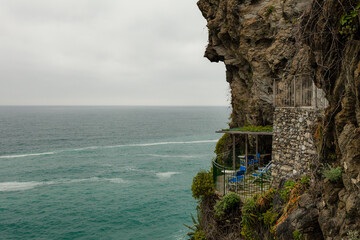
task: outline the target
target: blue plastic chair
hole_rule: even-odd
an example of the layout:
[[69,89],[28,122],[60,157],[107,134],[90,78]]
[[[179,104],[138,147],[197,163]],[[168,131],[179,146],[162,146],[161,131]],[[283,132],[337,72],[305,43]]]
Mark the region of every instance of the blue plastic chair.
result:
[[237,183],[242,181],[244,180],[244,176],[246,172],[246,168],[242,166],[240,168],[241,170],[236,172],[236,175],[230,176],[228,178],[228,183],[231,184],[237,184]]
[[267,174],[268,176],[271,170],[272,162],[271,160],[264,168],[259,168],[261,169],[257,170],[257,173],[254,173],[252,174],[255,178],[253,182],[254,182],[262,176],[264,175],[266,179],[267,178]]

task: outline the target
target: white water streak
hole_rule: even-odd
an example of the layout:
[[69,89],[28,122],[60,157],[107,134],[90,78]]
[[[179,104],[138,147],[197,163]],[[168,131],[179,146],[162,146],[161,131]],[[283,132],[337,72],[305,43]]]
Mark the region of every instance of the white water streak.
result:
[[160,178],[169,178],[174,175],[179,174],[181,173],[177,172],[158,172],[160,173],[156,173],[156,176]]
[[113,183],[127,183],[127,181],[121,178],[105,178],[91,177],[93,178],[79,179],[64,179],[52,181],[33,182],[4,182],[0,183],[0,192],[15,191],[20,191],[29,190],[39,186],[50,185],[70,184],[77,183],[86,182],[90,182],[107,181]]
[[83,151],[87,150],[104,149],[114,148],[127,147],[148,147],[162,145],[186,144],[193,144],[210,143],[214,143],[218,141],[219,140],[201,140],[197,141],[192,141],[172,142],[160,142],[154,143],[134,144],[115,145],[109,146],[93,146],[81,148],[65,150],[56,151],[52,152],[36,153],[22,154],[14,155],[10,155],[0,156],[0,159],[5,159],[18,158],[34,156],[49,155],[57,154],[66,151]]
[[24,154],[14,155],[0,156],[0,160],[2,158],[19,158],[33,156],[49,155],[52,155],[56,153],[54,152],[45,152],[43,153],[34,153]]

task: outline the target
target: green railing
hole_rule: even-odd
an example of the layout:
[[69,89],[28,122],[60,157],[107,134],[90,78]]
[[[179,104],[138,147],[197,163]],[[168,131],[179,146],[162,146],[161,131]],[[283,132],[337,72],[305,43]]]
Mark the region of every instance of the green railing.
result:
[[259,194],[266,191],[270,188],[271,180],[271,162],[264,162],[258,161],[258,163],[250,165],[247,170],[244,166],[240,167],[241,163],[234,172],[233,167],[228,167],[218,163],[217,157],[212,160],[213,174],[213,178],[217,192],[224,195],[230,192],[235,192],[239,194],[242,199],[246,199],[251,197],[256,194]]

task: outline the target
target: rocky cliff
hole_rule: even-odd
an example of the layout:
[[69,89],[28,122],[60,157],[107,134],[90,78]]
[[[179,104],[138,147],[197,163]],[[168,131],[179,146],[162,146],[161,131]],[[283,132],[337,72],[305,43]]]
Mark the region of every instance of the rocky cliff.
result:
[[[245,124],[264,125],[273,123],[273,79],[286,81],[295,77],[300,80],[310,78],[325,92],[329,105],[323,116],[314,127],[314,135],[318,156],[312,164],[313,168],[310,190],[302,199],[301,206],[288,217],[278,228],[277,239],[289,239],[295,229],[303,233],[306,239],[341,239],[351,230],[360,230],[360,60],[359,1],[348,0],[199,0],[198,6],[208,23],[209,41],[204,55],[212,62],[224,61],[226,69],[226,81],[230,84],[232,110],[230,127],[237,127]],[[324,179],[321,173],[323,164],[343,167],[342,181],[333,183]]]

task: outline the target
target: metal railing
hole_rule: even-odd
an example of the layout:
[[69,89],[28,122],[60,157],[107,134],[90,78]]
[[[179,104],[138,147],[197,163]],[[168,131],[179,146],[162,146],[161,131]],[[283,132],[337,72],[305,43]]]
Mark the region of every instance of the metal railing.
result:
[[328,102],[322,89],[317,88],[313,82],[311,78],[304,78],[298,79],[295,77],[290,81],[278,81],[274,80],[273,86],[274,102],[274,107],[302,107],[325,108],[328,106]]
[[237,170],[233,170],[232,167],[227,167],[218,163],[217,162],[217,158],[212,159],[213,174],[213,178],[215,185],[216,191],[220,194],[224,195],[230,192],[238,193],[242,200],[247,200],[245,199],[250,198],[256,194],[259,194],[270,189],[271,181],[271,162],[263,162],[259,161],[253,164],[246,169],[241,165]]

